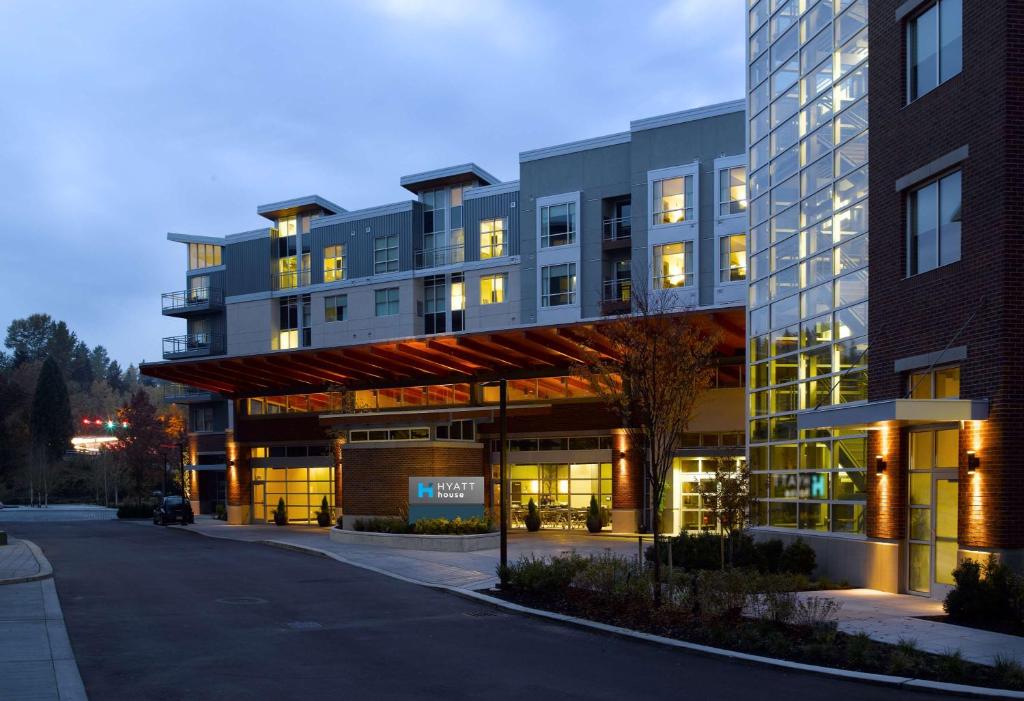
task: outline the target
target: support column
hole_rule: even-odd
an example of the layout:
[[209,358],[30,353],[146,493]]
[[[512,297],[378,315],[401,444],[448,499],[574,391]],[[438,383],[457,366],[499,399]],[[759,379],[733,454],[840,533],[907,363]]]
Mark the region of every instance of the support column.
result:
[[233,440],[233,435],[229,433],[226,443],[227,448],[226,453],[227,461],[226,476],[227,519],[229,524],[247,524],[251,522],[251,471],[249,457],[249,452],[247,448],[238,449]]
[[623,429],[612,431],[612,471],[612,531],[616,533],[634,533],[638,530],[641,514],[643,489],[642,485],[643,473],[640,462],[641,456],[631,447],[629,437]]

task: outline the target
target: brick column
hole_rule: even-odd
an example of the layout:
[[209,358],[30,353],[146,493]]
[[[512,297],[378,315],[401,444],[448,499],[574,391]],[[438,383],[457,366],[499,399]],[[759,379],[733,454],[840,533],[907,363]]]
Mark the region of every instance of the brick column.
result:
[[250,523],[251,497],[251,472],[248,448],[238,448],[233,441],[233,436],[229,435],[226,442],[227,448],[226,455],[228,463],[226,469],[226,490],[228,522],[232,524],[246,524]]
[[[869,432],[867,464],[867,476],[866,533],[868,537],[889,540],[905,539],[906,531],[908,478],[906,457],[908,453],[906,431],[884,425],[881,430]],[[879,475],[876,468],[876,457],[880,454],[886,462],[886,470]]]
[[612,531],[631,533],[637,530],[641,513],[643,497],[643,467],[641,463],[643,456],[639,451],[632,449],[629,437],[623,430],[612,431]]

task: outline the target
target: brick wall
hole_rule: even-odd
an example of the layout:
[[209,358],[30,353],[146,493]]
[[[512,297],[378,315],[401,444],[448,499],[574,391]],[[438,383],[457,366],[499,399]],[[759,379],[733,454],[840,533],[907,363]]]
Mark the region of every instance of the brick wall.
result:
[[354,515],[397,515],[408,507],[408,476],[475,476],[484,474],[484,464],[481,458],[483,444],[467,443],[465,447],[444,446],[396,446],[392,444],[378,448],[343,446],[342,451],[343,513]]
[[[968,357],[961,365],[961,398],[990,399],[990,417],[980,430],[981,469],[971,478],[961,460],[959,540],[964,547],[1024,547],[1024,511],[1018,494],[1024,485],[1024,464],[1016,450],[1024,441],[1024,353],[1024,297],[1018,292],[1020,270],[1024,269],[1024,120],[1020,119],[1024,102],[1024,4],[1018,0],[989,0],[964,3],[963,72],[912,104],[905,105],[904,25],[892,19],[901,0],[873,0],[871,5],[870,112],[870,347],[869,398],[876,401],[905,395],[905,380],[892,370],[895,359],[941,350],[949,343],[968,347]],[[971,155],[962,165],[963,193],[961,261],[909,278],[905,276],[907,261],[905,193],[895,192],[894,180],[965,144]],[[902,516],[882,516],[877,489],[868,494],[874,515],[869,516],[869,534],[903,533]],[[890,460],[888,481],[896,482],[895,460]],[[956,341],[953,336],[975,314]],[[905,508],[905,494],[894,495]]]

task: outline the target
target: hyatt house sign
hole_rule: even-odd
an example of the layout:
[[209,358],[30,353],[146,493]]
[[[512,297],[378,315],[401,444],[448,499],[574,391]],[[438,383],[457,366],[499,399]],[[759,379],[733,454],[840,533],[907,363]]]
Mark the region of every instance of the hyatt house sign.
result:
[[457,517],[465,518],[482,517],[485,497],[484,477],[439,476],[421,477],[409,477],[408,490],[410,522],[425,518],[442,518],[453,519]]

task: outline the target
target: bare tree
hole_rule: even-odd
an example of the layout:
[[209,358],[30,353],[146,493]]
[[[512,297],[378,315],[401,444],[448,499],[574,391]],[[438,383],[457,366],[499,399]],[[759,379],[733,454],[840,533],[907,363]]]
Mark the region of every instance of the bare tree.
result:
[[[621,316],[602,326],[601,331],[611,344],[612,353],[603,354],[591,353],[577,366],[577,373],[586,379],[595,393],[617,414],[634,450],[643,456],[642,469],[653,527],[655,554],[655,579],[661,581],[660,542],[661,506],[675,451],[679,448],[700,398],[712,384],[715,376],[714,355],[721,333],[678,304],[673,290],[662,290],[652,294],[633,294],[633,313]],[[655,604],[661,604],[660,586],[655,586]]]
[[[714,480],[698,480],[697,490],[702,502],[702,507],[705,513],[710,513],[718,527],[720,544],[720,567],[725,569],[725,542],[727,535],[740,530],[746,525],[750,512],[757,503],[750,490],[750,471],[746,463],[742,462],[737,466],[730,467],[725,460],[719,459],[715,463]],[[730,539],[730,563],[732,560],[732,539]]]

